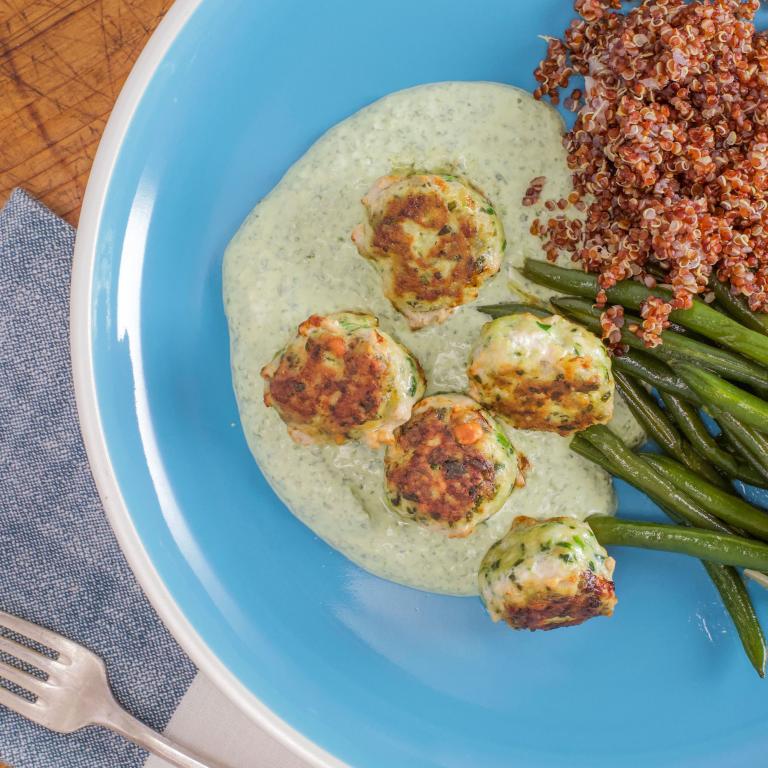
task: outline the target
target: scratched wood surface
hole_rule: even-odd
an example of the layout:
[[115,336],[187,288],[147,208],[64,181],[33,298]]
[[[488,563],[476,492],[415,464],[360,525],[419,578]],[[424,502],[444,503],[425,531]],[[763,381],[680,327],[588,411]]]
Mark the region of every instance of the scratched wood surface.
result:
[[98,142],[118,93],[134,62],[155,27],[172,4],[172,0],[0,0],[0,205],[4,204],[12,187],[22,186],[73,224],[77,224],[84,189]]
[[[98,142],[118,93],[136,58],[154,29],[172,4],[172,0],[0,0],[0,206],[4,204],[12,187],[23,186],[73,225],[77,224],[84,189]],[[1,761],[0,768],[10,768]]]

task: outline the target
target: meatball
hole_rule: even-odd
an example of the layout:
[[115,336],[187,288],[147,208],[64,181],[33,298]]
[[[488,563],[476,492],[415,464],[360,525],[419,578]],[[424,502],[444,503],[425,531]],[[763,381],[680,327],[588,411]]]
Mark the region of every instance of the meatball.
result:
[[470,395],[502,417],[516,428],[556,432],[565,436],[584,429],[593,424],[609,422],[613,413],[615,388],[610,359],[600,340],[587,330],[559,316],[540,318],[528,313],[499,317],[485,325],[472,349],[468,371]]
[[611,616],[616,602],[613,574],[615,562],[598,542],[588,524],[569,517],[560,517],[539,521],[526,517],[516,517],[507,535],[489,549],[482,562],[479,572],[480,595],[493,621],[505,620],[513,629],[544,630],[579,624],[595,616]]
[[385,295],[406,318],[413,330],[444,321],[456,307],[475,299],[483,282],[498,272],[505,244],[502,223],[485,195],[464,178],[447,174],[413,173],[389,175],[379,178],[362,200],[366,213],[365,221],[353,231],[352,237],[361,255],[371,260],[382,274]]
[[420,365],[408,350],[378,328],[378,318],[365,313],[340,312],[326,316],[312,315],[298,327],[298,335],[260,372],[265,381],[264,403],[277,409],[294,441],[305,444],[342,443],[351,439],[360,439],[372,447],[393,441],[393,431],[410,417],[412,407],[424,394],[425,380]]
[[471,533],[475,527],[498,511],[514,489],[519,473],[517,453],[494,418],[471,398],[457,394],[442,394],[426,398],[415,406],[410,420],[395,432],[395,440],[387,449],[385,457],[386,492],[392,509],[403,518],[445,533],[450,537],[464,537]]

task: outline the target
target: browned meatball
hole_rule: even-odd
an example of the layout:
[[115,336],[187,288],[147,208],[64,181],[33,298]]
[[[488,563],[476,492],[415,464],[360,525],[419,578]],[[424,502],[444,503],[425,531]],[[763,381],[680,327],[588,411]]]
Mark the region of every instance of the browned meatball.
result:
[[452,395],[434,395],[417,403],[410,420],[396,431],[394,443],[388,447],[385,460],[386,487],[390,505],[403,518],[444,532],[450,537],[462,537],[471,533],[477,525],[498,511],[513,490],[518,474],[518,457],[502,430],[489,413],[467,396]]
[[286,423],[292,438],[301,443],[341,443],[349,439],[361,439],[373,446],[391,441],[393,430],[408,419],[413,405],[423,393],[425,384],[420,366],[407,350],[379,328],[376,317],[359,313],[343,312],[325,316],[313,315],[300,325],[298,335],[261,371],[265,382],[265,404],[275,408]]
[[472,349],[468,371],[470,395],[517,428],[558,432],[562,435],[569,435],[598,423],[606,423],[612,418],[614,402],[614,383],[609,355],[599,339],[585,329],[560,316],[540,318],[528,313],[498,317],[484,326]]
[[352,237],[361,255],[373,261],[382,274],[385,294],[414,329],[444,321],[456,307],[476,298],[481,284],[499,271],[505,242],[501,221],[487,198],[467,180],[454,175],[444,174],[410,173],[384,176],[377,180],[362,201],[366,211],[366,220],[354,230]]
[[612,579],[615,563],[596,539],[588,523],[573,518],[559,517],[541,521],[521,516],[514,520],[507,534],[489,550],[482,562],[479,572],[480,595],[493,620],[504,620],[514,629],[545,630],[580,624],[593,617],[612,615],[616,600],[614,583]]

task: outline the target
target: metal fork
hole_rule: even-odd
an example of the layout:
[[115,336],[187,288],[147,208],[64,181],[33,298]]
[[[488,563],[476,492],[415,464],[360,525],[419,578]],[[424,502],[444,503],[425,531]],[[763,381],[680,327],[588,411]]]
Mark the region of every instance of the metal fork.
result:
[[0,704],[52,731],[68,734],[90,725],[106,727],[180,768],[223,768],[218,764],[204,760],[159,734],[126,712],[117,704],[110,689],[103,660],[87,649],[54,632],[0,611],[0,626],[28,639],[34,644],[49,649],[55,656],[50,656],[0,632],[0,677],[32,695],[34,701],[0,685]]

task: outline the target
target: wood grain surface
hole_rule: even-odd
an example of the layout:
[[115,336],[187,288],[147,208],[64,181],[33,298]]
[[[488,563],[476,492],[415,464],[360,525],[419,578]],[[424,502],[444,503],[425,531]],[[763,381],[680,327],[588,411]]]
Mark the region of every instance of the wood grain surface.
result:
[[[87,178],[100,137],[119,91],[135,60],[173,0],[0,0],[0,206],[4,204],[12,188],[22,186],[76,226]],[[0,768],[10,768],[1,762]]]
[[4,204],[12,187],[22,186],[71,223],[77,224],[84,189],[99,139],[118,93],[134,62],[153,30],[172,4],[172,0],[0,0],[0,205]]

